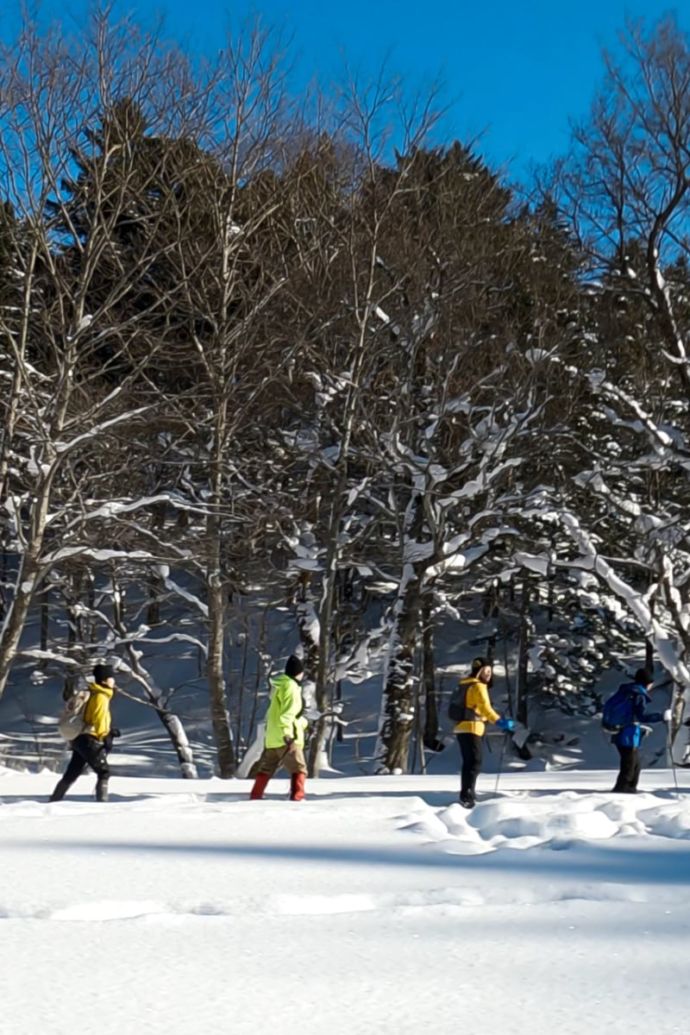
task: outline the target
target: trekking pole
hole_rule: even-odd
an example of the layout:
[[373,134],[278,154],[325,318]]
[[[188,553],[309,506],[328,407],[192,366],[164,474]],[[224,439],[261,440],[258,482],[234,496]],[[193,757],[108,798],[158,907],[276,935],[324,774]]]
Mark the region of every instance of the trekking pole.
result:
[[[676,797],[679,798],[679,787],[676,767],[673,755],[674,738],[673,735],[673,714],[670,721],[667,726],[667,748],[668,760],[672,769],[675,787]],[[672,692],[671,701],[671,709],[673,713],[675,702],[673,690]]]
[[676,797],[680,796],[676,765],[673,756],[673,740],[671,732],[671,724],[669,724],[669,728],[667,736],[667,749],[669,762],[672,770],[674,781]]
[[502,771],[503,758],[504,756],[507,739],[510,734],[506,731],[503,738],[501,750],[499,756],[499,761],[494,790],[494,794],[497,794],[499,785],[500,778]]
[[291,745],[287,745],[284,750],[280,757],[278,764],[279,769],[284,760],[288,754],[290,750]]

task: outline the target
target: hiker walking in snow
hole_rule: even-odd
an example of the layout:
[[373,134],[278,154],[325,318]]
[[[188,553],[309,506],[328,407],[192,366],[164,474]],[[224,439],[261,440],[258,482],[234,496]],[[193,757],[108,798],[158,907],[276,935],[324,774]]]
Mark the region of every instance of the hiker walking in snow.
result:
[[648,730],[644,728],[643,723],[655,723],[671,720],[670,709],[663,713],[646,713],[646,706],[652,702],[649,693],[653,684],[653,676],[645,669],[638,669],[632,682],[624,683],[605,703],[602,715],[602,724],[609,732],[613,732],[612,741],[619,753],[620,761],[618,777],[613,792],[636,794],[641,768],[639,747]]
[[476,802],[475,785],[481,769],[483,739],[487,723],[494,723],[498,728],[508,732],[515,728],[514,720],[500,716],[492,707],[487,687],[492,677],[492,667],[482,658],[474,658],[470,676],[461,680],[451,699],[448,716],[456,722],[455,730],[462,758],[460,804],[466,808],[472,808]]
[[272,680],[272,692],[267,716],[264,749],[256,769],[256,778],[249,797],[254,800],[262,798],[268,782],[282,765],[290,774],[290,800],[298,801],[304,799],[307,769],[303,752],[307,722],[303,715],[303,701],[301,683],[304,673],[302,661],[292,654],[286,664],[284,674]]
[[93,670],[94,681],[88,686],[89,696],[83,712],[84,731],[71,741],[72,756],[65,772],[52,793],[49,801],[59,801],[63,799],[67,791],[88,766],[97,774],[96,801],[103,802],[108,801],[108,783],[110,773],[107,758],[114,737],[119,736],[119,730],[112,728],[111,721],[110,704],[114,693],[115,683],[114,669],[111,665],[97,664]]

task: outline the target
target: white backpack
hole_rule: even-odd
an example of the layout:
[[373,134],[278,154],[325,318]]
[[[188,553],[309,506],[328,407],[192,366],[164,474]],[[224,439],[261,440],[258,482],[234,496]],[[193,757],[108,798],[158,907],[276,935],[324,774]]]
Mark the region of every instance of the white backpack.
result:
[[69,743],[85,732],[88,727],[84,721],[84,713],[85,707],[90,697],[90,692],[87,688],[75,692],[67,701],[58,719],[58,730],[63,739]]

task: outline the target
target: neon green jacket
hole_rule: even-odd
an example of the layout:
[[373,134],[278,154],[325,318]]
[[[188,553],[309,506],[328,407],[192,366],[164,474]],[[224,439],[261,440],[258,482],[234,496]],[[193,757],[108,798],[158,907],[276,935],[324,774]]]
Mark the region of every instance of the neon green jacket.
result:
[[303,747],[305,731],[308,724],[306,719],[302,716],[303,704],[301,687],[299,683],[284,673],[271,681],[273,689],[266,720],[265,748],[280,748],[285,746],[285,736],[293,739],[298,747]]

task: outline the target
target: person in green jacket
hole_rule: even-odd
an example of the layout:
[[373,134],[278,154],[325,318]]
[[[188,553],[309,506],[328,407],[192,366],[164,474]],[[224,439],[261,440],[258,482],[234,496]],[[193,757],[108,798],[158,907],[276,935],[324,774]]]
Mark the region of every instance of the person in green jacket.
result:
[[303,715],[303,703],[301,683],[304,673],[302,661],[292,654],[286,664],[284,674],[271,681],[272,691],[266,722],[264,749],[257,766],[255,780],[249,799],[256,800],[262,798],[268,782],[282,765],[290,774],[290,800],[299,801],[304,799],[307,770],[304,754],[305,732],[308,724]]

